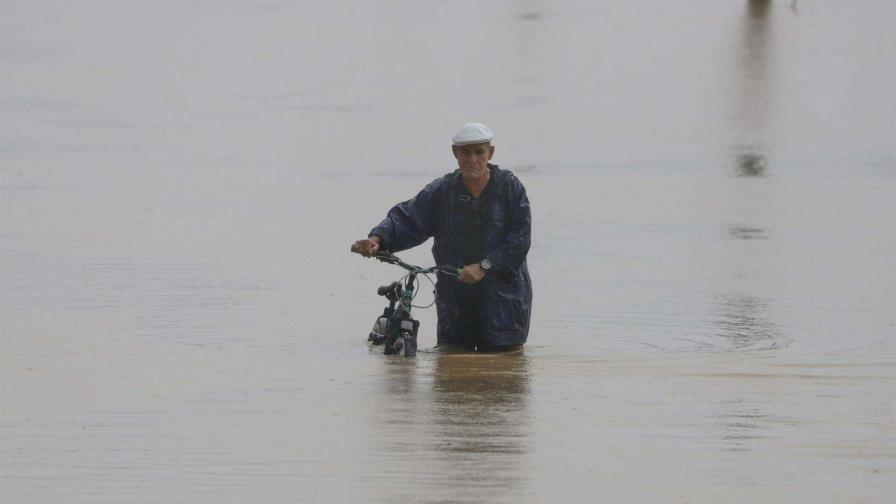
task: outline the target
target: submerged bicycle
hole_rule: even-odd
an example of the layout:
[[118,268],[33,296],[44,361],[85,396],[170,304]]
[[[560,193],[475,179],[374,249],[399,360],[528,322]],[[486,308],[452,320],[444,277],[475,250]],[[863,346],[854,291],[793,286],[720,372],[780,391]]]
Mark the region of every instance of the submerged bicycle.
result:
[[[382,251],[373,256],[379,261],[398,266],[409,272],[399,280],[378,288],[377,294],[387,298],[389,305],[375,322],[368,336],[368,342],[374,345],[384,345],[384,355],[403,355],[407,357],[415,357],[417,350],[417,336],[420,323],[411,316],[411,308],[428,308],[436,301],[426,306],[418,306],[411,304],[419,289],[418,275],[423,275],[434,285],[429,275],[441,273],[458,279],[457,269],[449,266],[436,266],[424,268],[406,263],[390,252]],[[354,245],[351,251],[356,251]]]

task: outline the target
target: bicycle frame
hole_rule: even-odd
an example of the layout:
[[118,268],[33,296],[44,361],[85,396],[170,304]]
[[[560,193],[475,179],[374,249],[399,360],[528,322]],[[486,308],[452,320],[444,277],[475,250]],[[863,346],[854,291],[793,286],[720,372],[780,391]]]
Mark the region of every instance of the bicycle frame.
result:
[[389,252],[380,252],[375,257],[382,262],[396,265],[408,271],[403,287],[400,282],[394,282],[388,286],[378,288],[378,294],[385,296],[390,302],[389,307],[385,309],[383,315],[378,318],[368,338],[374,344],[385,344],[384,353],[388,355],[403,352],[407,358],[416,355],[416,339],[420,323],[411,316],[412,304],[415,293],[414,285],[419,274],[443,273],[456,278],[458,274],[454,268],[439,266],[424,268],[406,263]]

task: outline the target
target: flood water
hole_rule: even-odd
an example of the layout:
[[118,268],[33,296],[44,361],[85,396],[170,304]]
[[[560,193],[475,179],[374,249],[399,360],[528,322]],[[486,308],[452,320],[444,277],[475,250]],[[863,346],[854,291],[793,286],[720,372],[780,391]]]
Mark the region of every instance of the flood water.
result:
[[[893,502],[896,498],[896,316],[896,70],[893,1],[536,1],[453,2],[99,1],[2,1],[2,183],[0,187],[0,502],[18,502]],[[421,354],[414,360],[385,357],[364,340],[383,304],[374,289],[401,276],[400,270],[347,252],[395,204],[454,167],[448,139],[468,121],[484,122],[496,131],[496,163],[515,172],[527,187],[533,211],[533,242],[529,257],[535,295],[530,341],[521,354],[437,354],[434,310],[419,310]],[[420,265],[433,263],[426,244],[402,256]],[[427,286],[417,302],[432,300]]]

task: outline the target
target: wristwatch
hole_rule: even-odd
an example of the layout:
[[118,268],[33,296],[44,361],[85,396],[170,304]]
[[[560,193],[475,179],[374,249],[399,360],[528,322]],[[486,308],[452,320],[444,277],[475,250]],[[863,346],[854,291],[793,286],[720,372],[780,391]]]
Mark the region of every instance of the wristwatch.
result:
[[483,259],[479,264],[482,270],[484,271],[488,271],[492,266],[491,262],[487,259]]

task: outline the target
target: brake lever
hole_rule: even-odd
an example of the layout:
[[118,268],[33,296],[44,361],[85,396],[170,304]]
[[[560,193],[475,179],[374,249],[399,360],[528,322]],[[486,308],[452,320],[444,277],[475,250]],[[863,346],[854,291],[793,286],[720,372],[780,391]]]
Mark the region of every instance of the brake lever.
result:
[[389,252],[385,252],[381,251],[376,254],[375,258],[380,261],[392,264],[394,264],[399,260],[396,256]]
[[443,267],[437,267],[434,271],[441,273],[446,274],[455,278],[460,278],[460,276],[457,272],[456,270],[453,270],[449,268]]

